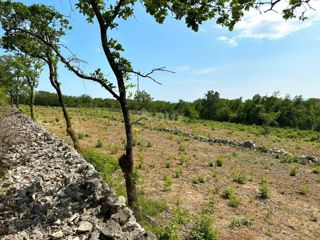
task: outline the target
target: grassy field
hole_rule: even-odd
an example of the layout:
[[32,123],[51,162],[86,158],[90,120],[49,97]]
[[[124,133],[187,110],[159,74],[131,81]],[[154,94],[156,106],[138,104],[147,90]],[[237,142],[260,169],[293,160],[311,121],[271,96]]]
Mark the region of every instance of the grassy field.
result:
[[[163,114],[149,115],[133,115],[134,120],[141,119],[138,125],[134,125],[134,133],[135,139],[134,156],[139,188],[141,192],[139,199],[145,213],[141,224],[157,233],[164,239],[183,239],[191,233],[195,236],[207,231],[204,237],[194,239],[214,239],[209,231],[213,219],[215,229],[220,239],[320,239],[320,166],[315,164],[284,163],[268,154],[241,148],[203,142],[155,130],[162,127],[175,128],[199,135],[232,139],[238,141],[249,140],[269,148],[273,147],[282,148],[291,153],[302,155],[309,154],[320,157],[320,134],[316,132],[291,129],[270,128],[206,121],[191,121],[181,118],[175,121],[167,120]],[[125,139],[121,114],[103,109],[69,109],[70,115],[84,151],[85,158],[96,166],[105,180],[121,195],[125,194],[124,183],[121,172],[117,165],[117,159],[123,152]],[[71,142],[65,132],[64,120],[59,108],[36,107],[36,120],[57,136]],[[27,113],[27,107],[22,110]]]

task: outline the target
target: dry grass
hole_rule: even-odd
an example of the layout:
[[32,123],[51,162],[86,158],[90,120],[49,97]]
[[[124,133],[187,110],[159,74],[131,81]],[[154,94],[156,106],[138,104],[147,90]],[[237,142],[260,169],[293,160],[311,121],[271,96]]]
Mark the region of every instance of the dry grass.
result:
[[[320,239],[320,223],[316,221],[311,221],[312,216],[320,216],[320,202],[319,195],[320,175],[312,173],[312,165],[299,165],[299,170],[294,177],[289,175],[292,164],[283,163],[269,155],[253,151],[238,148],[205,143],[166,133],[151,130],[142,126],[134,126],[135,143],[134,152],[135,166],[140,176],[139,189],[143,191],[147,197],[168,202],[169,209],[152,219],[159,224],[166,224],[176,217],[176,206],[179,201],[179,208],[187,210],[190,219],[202,212],[213,217],[215,221],[215,225],[221,239]],[[250,139],[261,145],[283,148],[296,153],[320,156],[319,143],[315,141],[307,141],[286,136],[285,130],[274,130],[268,135],[261,135],[254,133],[254,129],[247,126],[238,125],[230,130],[230,125],[218,123],[214,126],[202,122],[188,123],[180,121],[167,121],[162,119],[147,117],[145,121],[149,127],[173,127],[199,134],[241,140]],[[123,124],[119,113],[98,109],[94,110],[84,109],[69,109],[76,130],[81,136],[80,142],[82,147],[115,157],[119,157],[123,152],[124,140]],[[42,123],[54,134],[70,142],[66,134],[62,115],[58,108],[42,108],[36,107],[36,119]],[[227,187],[233,187],[236,197],[240,199],[240,205],[236,207],[230,207],[229,200],[222,198],[221,193]],[[264,178],[268,179],[270,198],[266,199],[259,198],[260,181]],[[231,227],[231,223],[238,218],[248,218],[252,221],[252,226]],[[179,230],[183,236],[191,226],[192,221],[179,225]],[[245,173],[246,181],[242,184],[237,183],[233,177],[240,173]],[[302,186],[308,186],[308,194],[298,194]],[[220,168],[214,164],[217,159],[223,159],[223,164]],[[200,177],[204,180],[196,184],[193,180]],[[114,173],[116,178],[122,174],[119,170]],[[101,148],[95,147],[99,140],[102,144]],[[170,176],[170,188],[165,187]],[[209,211],[210,204],[214,200],[214,207]]]

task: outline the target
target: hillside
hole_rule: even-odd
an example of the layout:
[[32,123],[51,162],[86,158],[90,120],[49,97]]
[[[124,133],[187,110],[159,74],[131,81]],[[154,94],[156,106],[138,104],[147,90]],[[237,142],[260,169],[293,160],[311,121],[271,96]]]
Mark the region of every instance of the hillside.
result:
[[[144,209],[144,217],[141,223],[146,227],[157,233],[176,232],[184,238],[190,234],[190,230],[195,228],[196,219],[206,216],[214,219],[214,226],[221,239],[319,239],[320,235],[320,201],[318,191],[320,180],[320,166],[317,160],[320,156],[320,143],[316,132],[291,129],[271,128],[267,132],[261,127],[205,121],[188,122],[181,119],[176,121],[166,120],[162,114],[154,117],[145,114],[132,116],[137,123],[134,127],[135,140],[134,156],[139,188],[142,192],[140,200]],[[70,110],[75,129],[79,136],[81,145],[85,150],[84,157],[94,164],[104,179],[121,195],[125,194],[121,170],[116,167],[117,159],[122,153],[124,138],[120,113],[99,109],[79,108]],[[58,108],[37,107],[36,112],[36,119],[56,135],[70,142],[64,131],[63,118]],[[206,142],[205,138],[225,139],[230,141]],[[240,143],[245,141],[249,144],[246,148],[229,142]],[[174,129],[166,132],[162,129]],[[253,142],[257,147],[252,147]]]

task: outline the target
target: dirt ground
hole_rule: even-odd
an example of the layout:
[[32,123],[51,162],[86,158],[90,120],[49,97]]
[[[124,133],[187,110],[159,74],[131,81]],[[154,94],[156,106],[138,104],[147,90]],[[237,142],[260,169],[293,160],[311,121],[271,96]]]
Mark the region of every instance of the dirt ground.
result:
[[[207,143],[153,130],[152,127],[171,127],[207,136],[222,137],[237,140],[251,140],[264,146],[283,148],[294,153],[320,156],[320,143],[291,138],[281,137],[272,134],[266,135],[257,135],[245,130],[224,129],[222,125],[218,127],[203,126],[199,123],[187,123],[179,121],[169,121],[157,118],[147,117],[144,121],[146,125],[134,125],[134,131],[135,139],[134,158],[136,162],[135,166],[141,177],[139,188],[149,197],[167,202],[170,208],[153,219],[156,223],[169,222],[172,216],[178,201],[182,209],[187,210],[190,219],[202,212],[213,217],[220,239],[286,239],[290,240],[313,239],[320,239],[320,175],[312,172],[315,165],[309,164],[305,165],[290,163],[282,163],[271,155],[240,148]],[[119,113],[103,110],[69,109],[76,132],[82,135],[80,141],[82,148],[91,148],[102,153],[117,157],[122,154],[125,140],[122,121]],[[66,134],[62,114],[58,108],[49,108],[37,107],[36,112],[37,121],[41,123],[56,135],[70,142]],[[231,207],[228,200],[221,196],[224,189],[232,186],[236,197],[240,202],[239,207]],[[262,200],[259,196],[262,179],[266,179],[268,184],[270,197]],[[245,218],[251,222],[250,226],[232,226],[232,222]],[[242,175],[244,179],[242,184],[234,182],[237,175]],[[189,227],[190,223],[186,223],[179,226],[182,232]],[[103,144],[102,148],[94,148],[99,140]],[[217,159],[222,160],[222,167],[216,166]],[[211,202],[214,206],[212,211],[206,211]],[[292,169],[296,172],[295,176],[290,176]],[[141,116],[133,116],[137,119]]]

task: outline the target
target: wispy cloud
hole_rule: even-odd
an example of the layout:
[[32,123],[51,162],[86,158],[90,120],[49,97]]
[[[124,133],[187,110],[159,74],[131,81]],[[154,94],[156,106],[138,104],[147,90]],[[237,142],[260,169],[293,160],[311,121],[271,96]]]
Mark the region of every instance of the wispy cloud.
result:
[[[239,33],[237,37],[242,38],[265,39],[273,40],[283,38],[290,34],[301,30],[311,26],[317,21],[319,21],[320,19],[318,12],[311,10],[307,13],[309,18],[305,21],[300,21],[297,19],[293,19],[285,21],[282,17],[281,12],[286,6],[284,1],[281,1],[277,6],[276,12],[272,11],[267,12],[262,14],[258,11],[252,10],[246,13],[242,20],[235,26],[235,30]],[[316,10],[320,10],[320,6],[313,6]],[[317,4],[319,5],[319,1]]]
[[180,73],[187,73],[195,75],[203,75],[211,73],[215,71],[216,71],[216,67],[210,67],[198,68],[194,68],[189,65],[182,65],[184,66],[179,66],[175,68],[174,69],[175,72]]
[[182,65],[184,66],[179,66],[174,69],[176,72],[185,72],[190,70],[191,68],[191,66],[187,65]]
[[238,43],[235,38],[230,38],[225,36],[221,36],[217,38],[217,40],[223,43],[230,45],[231,47],[235,47],[238,46]]
[[196,75],[203,75],[211,73],[217,70],[216,69],[215,67],[207,67],[205,68],[193,69],[192,73]]

